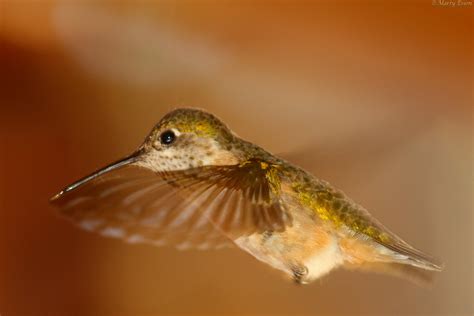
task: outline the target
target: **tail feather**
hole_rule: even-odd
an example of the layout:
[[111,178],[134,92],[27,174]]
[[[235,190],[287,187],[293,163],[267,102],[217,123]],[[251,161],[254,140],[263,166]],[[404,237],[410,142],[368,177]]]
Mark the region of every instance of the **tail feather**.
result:
[[356,238],[348,238],[340,241],[340,245],[341,249],[345,255],[345,267],[349,269],[354,269],[386,274],[408,280],[418,285],[424,286],[428,286],[432,283],[435,273],[443,270],[443,265],[430,256],[405,243],[398,243],[396,247],[388,247],[367,240]]
[[416,285],[424,287],[430,287],[434,280],[434,277],[437,271],[435,270],[429,270],[408,264],[405,264],[393,262],[365,262],[357,264],[348,263],[344,264],[347,269],[356,270],[367,272],[373,272],[392,276],[404,279],[413,283]]
[[[422,269],[434,271],[438,271],[438,272],[443,270],[443,264],[433,257],[413,247],[408,244],[403,242],[396,245],[389,246],[387,245],[384,246],[394,252],[394,261],[401,264],[406,264],[410,265],[415,266]],[[401,255],[401,259],[395,259],[399,255]]]

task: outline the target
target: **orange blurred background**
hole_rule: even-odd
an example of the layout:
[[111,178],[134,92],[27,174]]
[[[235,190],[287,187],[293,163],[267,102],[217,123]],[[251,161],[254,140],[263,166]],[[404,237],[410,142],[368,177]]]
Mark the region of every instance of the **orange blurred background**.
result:
[[[257,2],[243,1],[184,2],[152,1],[93,2],[0,0],[0,315],[173,315],[177,314],[220,315],[473,315],[473,139],[473,5],[444,6],[438,1]],[[198,106],[219,115],[240,136],[287,157],[340,188],[408,242],[444,260],[446,267],[430,289],[421,289],[405,281],[377,275],[338,271],[308,286],[298,287],[285,280],[281,275],[237,249],[203,252],[127,244],[81,231],[58,217],[47,200],[65,185],[134,150],[161,116],[176,106]]]

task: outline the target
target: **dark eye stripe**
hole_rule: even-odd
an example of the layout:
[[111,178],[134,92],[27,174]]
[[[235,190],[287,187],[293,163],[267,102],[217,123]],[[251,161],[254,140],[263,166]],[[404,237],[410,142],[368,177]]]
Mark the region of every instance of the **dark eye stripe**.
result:
[[176,137],[175,133],[173,131],[169,130],[164,132],[160,135],[160,140],[162,144],[166,145],[170,145],[171,144],[175,141]]

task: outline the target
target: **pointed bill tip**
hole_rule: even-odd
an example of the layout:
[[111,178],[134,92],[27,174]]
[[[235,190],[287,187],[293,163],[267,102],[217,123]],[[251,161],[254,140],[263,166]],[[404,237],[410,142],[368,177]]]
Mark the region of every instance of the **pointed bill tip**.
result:
[[49,202],[54,204],[56,202],[62,197],[69,192],[74,190],[79,187],[80,187],[89,182],[111,171],[121,167],[127,165],[131,164],[137,161],[141,151],[137,151],[131,155],[124,158],[113,163],[79,180],[68,186],[55,195],[49,199]]
[[65,191],[63,190],[53,196],[49,199],[49,203],[53,203],[57,200],[63,195]]

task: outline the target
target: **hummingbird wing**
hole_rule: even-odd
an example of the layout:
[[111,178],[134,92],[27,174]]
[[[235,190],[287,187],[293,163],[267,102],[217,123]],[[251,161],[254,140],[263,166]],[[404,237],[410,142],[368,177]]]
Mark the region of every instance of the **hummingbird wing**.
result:
[[119,238],[132,243],[148,243],[156,245],[172,245],[182,249],[191,248],[202,249],[219,248],[232,246],[232,242],[221,233],[207,220],[203,220],[193,223],[175,220],[177,211],[187,202],[161,177],[147,169],[129,164],[101,172],[97,173],[77,182],[51,199],[51,203],[59,209],[60,214],[71,220],[85,230],[97,232],[105,236]]
[[204,217],[208,218],[220,231],[233,237],[251,234],[255,232],[274,231],[283,231],[287,226],[292,224],[292,217],[280,202],[280,181],[276,167],[262,160],[252,159],[238,165],[222,166],[207,166],[181,171],[162,173],[163,177],[171,184],[177,187],[179,191],[185,194],[190,203],[199,205],[203,212]]
[[101,170],[73,184],[51,199],[52,204],[58,207],[61,213],[86,230],[98,232],[106,236],[120,238],[130,242],[143,242],[158,245],[174,245],[180,248],[193,248],[204,249],[225,247],[233,244],[228,237],[251,233],[258,230],[282,230],[290,219],[280,207],[273,194],[274,186],[267,178],[268,170],[264,170],[255,162],[239,166],[201,167],[182,171],[158,172],[139,166],[128,158]]

